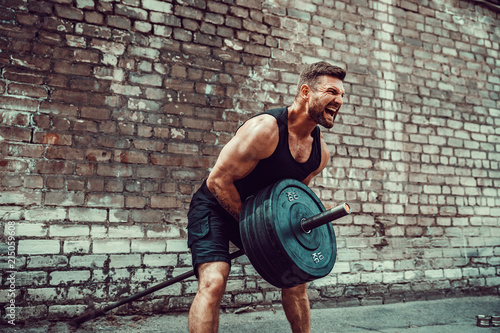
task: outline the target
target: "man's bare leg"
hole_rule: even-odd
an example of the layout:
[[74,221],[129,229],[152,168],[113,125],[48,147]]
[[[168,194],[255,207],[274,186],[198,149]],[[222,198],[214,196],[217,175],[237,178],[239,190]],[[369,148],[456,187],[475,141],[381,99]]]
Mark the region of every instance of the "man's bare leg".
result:
[[301,285],[287,289],[282,289],[282,303],[287,318],[290,323],[293,333],[310,333],[310,310],[309,299],[307,293],[307,287],[306,283]]
[[225,290],[230,268],[229,264],[225,262],[212,262],[198,265],[199,282],[198,291],[194,299],[189,312],[189,333],[196,333],[201,332],[206,333],[213,333],[217,332],[219,323],[219,314],[220,304]]

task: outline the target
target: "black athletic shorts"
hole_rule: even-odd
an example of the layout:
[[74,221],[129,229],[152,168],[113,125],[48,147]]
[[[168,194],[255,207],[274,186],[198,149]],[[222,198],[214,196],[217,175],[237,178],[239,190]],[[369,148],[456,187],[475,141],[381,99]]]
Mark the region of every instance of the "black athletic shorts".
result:
[[193,267],[197,277],[197,264],[219,261],[227,262],[231,266],[231,260],[229,254],[229,241],[241,249],[242,247],[241,239],[239,231],[239,224],[218,202],[206,186],[205,181],[198,191],[193,196],[188,213],[188,246],[191,250]]

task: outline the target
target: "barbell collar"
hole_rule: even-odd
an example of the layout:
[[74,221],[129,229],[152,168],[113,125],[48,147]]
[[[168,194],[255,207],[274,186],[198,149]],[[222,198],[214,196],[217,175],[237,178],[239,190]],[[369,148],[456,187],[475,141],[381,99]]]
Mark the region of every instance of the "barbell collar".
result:
[[309,218],[301,220],[301,228],[305,233],[309,233],[313,229],[347,215],[350,214],[350,206],[346,203],[345,203],[328,210],[327,210]]

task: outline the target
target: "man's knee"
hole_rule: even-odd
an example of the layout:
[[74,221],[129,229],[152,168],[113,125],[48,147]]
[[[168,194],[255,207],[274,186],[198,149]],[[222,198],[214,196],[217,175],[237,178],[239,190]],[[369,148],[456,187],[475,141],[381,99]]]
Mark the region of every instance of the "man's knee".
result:
[[199,280],[199,284],[198,291],[210,297],[214,297],[219,298],[224,294],[229,274],[229,264],[222,262],[214,262],[216,263],[201,264],[198,268]]

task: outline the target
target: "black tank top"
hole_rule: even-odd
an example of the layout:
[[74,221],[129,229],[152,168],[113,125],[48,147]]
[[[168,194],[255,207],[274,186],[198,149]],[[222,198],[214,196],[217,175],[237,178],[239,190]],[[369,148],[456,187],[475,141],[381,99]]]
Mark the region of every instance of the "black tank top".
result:
[[311,153],[307,161],[303,163],[296,161],[293,157],[289,149],[288,118],[288,107],[283,108],[273,109],[257,115],[255,117],[265,114],[269,114],[275,117],[277,121],[279,129],[279,142],[277,148],[270,157],[259,161],[254,170],[244,178],[236,181],[235,185],[240,195],[242,202],[249,196],[270,185],[275,183],[280,180],[289,178],[301,181],[308,177],[311,173],[319,168],[321,161],[321,147],[320,130],[317,126],[312,133],[313,141]]

